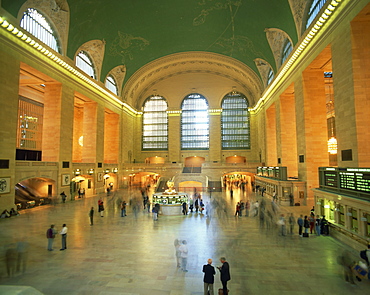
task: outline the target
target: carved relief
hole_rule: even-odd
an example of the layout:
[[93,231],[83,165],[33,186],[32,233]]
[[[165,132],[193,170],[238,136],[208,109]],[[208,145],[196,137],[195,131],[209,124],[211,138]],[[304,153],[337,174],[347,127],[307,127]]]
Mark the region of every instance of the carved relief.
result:
[[65,55],[67,48],[68,42],[69,20],[69,8],[68,4],[66,0],[28,0],[23,4],[18,13],[18,18],[19,22],[23,17],[23,13],[29,8],[33,8],[39,11],[42,15],[48,19],[51,23],[54,28],[62,50],[61,54]]
[[307,5],[309,5],[311,1],[309,0],[289,0],[289,2],[293,16],[295,23],[298,37],[299,36],[301,36],[303,27],[304,23],[303,25],[304,14],[306,10]]
[[259,70],[260,76],[261,76],[265,87],[267,87],[267,83],[268,75],[270,69],[273,70],[270,64],[266,61],[262,59],[258,58],[254,60],[254,61],[256,65],[258,70]]
[[119,31],[117,36],[109,48],[109,54],[113,56],[117,56],[117,55],[121,57],[121,62],[125,64],[127,60],[134,60],[134,53],[139,50],[144,50],[150,43],[149,41],[141,37],[134,37],[133,35],[125,33]]
[[266,37],[273,53],[276,65],[276,68],[279,69],[281,65],[282,55],[283,48],[285,40],[288,39],[293,44],[288,34],[281,30],[276,28],[267,28],[266,30],[265,28],[266,36]]
[[79,48],[76,52],[75,56],[81,51],[87,51],[89,55],[93,61],[98,82],[100,80],[101,70],[103,62],[105,49],[105,44],[106,44],[105,40],[92,40],[85,43],[81,46]]

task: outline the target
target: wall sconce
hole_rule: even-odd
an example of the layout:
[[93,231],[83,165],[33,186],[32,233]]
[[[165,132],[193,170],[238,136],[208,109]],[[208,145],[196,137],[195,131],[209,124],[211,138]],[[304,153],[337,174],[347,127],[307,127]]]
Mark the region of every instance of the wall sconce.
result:
[[90,168],[92,169],[88,169],[87,172],[89,175],[95,174],[94,173],[94,169]]
[[76,169],[74,173],[76,175],[80,175],[81,174],[81,170],[80,169]]
[[104,172],[106,173],[110,173],[110,169],[105,169]]
[[118,172],[118,168],[113,168],[113,173],[117,173]]

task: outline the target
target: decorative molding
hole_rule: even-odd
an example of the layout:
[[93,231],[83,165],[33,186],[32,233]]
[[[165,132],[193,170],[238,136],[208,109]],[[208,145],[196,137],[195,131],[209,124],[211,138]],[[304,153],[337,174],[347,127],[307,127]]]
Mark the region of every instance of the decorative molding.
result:
[[93,61],[96,75],[96,80],[100,81],[101,72],[104,56],[105,48],[105,44],[106,44],[105,40],[92,40],[85,43],[79,47],[75,54],[74,59],[74,61],[77,55],[80,51],[84,51],[88,52],[89,55]]
[[[265,60],[260,58],[258,58],[254,60],[254,61],[258,70],[259,70],[260,76],[261,76],[265,87],[267,87],[267,83],[268,75],[270,68],[273,72],[273,69],[271,65]],[[274,74],[275,76],[275,73]]]
[[274,28],[266,28],[265,30],[267,39],[273,53],[276,65],[276,67],[278,70],[281,66],[282,55],[284,43],[287,38],[291,43],[293,47],[294,45],[292,41],[287,33],[280,29]]
[[22,19],[24,12],[29,8],[33,8],[38,10],[47,20],[51,22],[52,27],[54,27],[57,38],[60,43],[61,49],[61,54],[66,56],[68,41],[69,23],[70,17],[69,6],[66,0],[27,0],[21,7],[18,13],[18,22]]
[[298,36],[301,36],[303,31],[303,21],[307,7],[311,2],[312,1],[306,0],[289,0],[289,2],[294,20],[295,22],[297,33]]

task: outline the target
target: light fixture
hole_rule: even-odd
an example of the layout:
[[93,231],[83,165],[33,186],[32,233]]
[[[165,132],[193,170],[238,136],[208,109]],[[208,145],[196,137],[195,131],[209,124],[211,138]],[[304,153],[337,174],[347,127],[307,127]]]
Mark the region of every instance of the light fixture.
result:
[[81,174],[81,170],[80,169],[76,169],[74,173],[76,174],[74,175],[80,175]]
[[333,154],[337,154],[337,140],[333,135],[328,141],[327,143],[328,147],[328,151],[329,153],[335,155]]

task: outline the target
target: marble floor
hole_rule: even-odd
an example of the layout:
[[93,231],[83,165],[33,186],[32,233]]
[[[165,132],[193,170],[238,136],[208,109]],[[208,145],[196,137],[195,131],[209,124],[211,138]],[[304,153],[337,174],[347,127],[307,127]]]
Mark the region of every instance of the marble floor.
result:
[[[229,284],[230,294],[316,294],[370,294],[370,281],[357,282],[354,286],[344,281],[342,268],[337,264],[337,256],[346,249],[354,255],[352,259],[357,259],[358,253],[329,236],[302,238],[297,234],[281,236],[275,227],[269,229],[260,226],[259,217],[234,217],[234,204],[241,199],[240,193],[236,192],[232,200],[223,193],[212,193],[212,201],[216,200],[223,210],[214,210],[211,217],[195,213],[184,216],[159,216],[159,221],[153,221],[152,214],[142,211],[134,212],[129,205],[127,217],[121,217],[118,204],[121,199],[128,200],[138,192],[123,190],[115,192],[112,196],[101,196],[106,206],[104,217],[100,217],[96,209],[94,225],[90,227],[88,213],[91,206],[97,207],[98,196],[68,202],[64,204],[47,205],[20,212],[20,216],[0,220],[0,285],[12,285],[31,286],[47,295],[70,294],[181,295],[186,294],[203,295],[203,280],[202,265],[206,263],[208,258],[212,258],[215,266],[220,266],[219,257],[225,256],[230,265],[231,277]],[[19,240],[28,244],[26,269],[8,277],[5,254],[8,249],[13,249]],[[62,239],[58,235],[54,243],[54,251],[47,251],[47,240],[45,234],[50,224],[54,224],[59,231],[64,222],[68,226],[67,250],[59,251]],[[174,242],[175,238],[187,240],[189,249],[188,272],[182,272],[176,265]],[[308,214],[310,208],[302,207],[280,207],[282,213],[290,212]],[[250,193],[241,198],[251,200],[260,199],[254,193]],[[215,278],[215,293],[221,286],[218,272]],[[205,203],[210,201],[209,196],[203,196]]]

